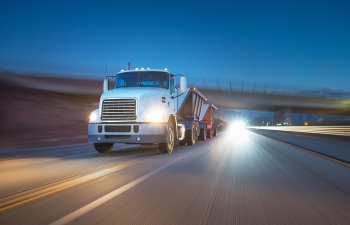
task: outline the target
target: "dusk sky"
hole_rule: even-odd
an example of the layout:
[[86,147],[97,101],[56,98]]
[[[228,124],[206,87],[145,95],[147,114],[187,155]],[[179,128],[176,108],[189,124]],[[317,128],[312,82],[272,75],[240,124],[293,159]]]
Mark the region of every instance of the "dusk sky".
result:
[[126,68],[126,63],[131,61],[131,67],[147,67],[160,69],[167,68],[172,72],[185,74],[191,82],[206,80],[209,84],[218,80],[220,84],[227,85],[230,79],[236,84],[243,82],[247,84],[289,85],[303,89],[314,89],[325,87],[350,91],[350,1],[233,1],[220,2],[216,1],[73,1],[7,1],[1,1],[0,26],[0,69],[5,70],[33,73],[53,73],[65,75],[73,74],[90,78],[104,78],[106,61],[108,64],[107,74],[110,75]]

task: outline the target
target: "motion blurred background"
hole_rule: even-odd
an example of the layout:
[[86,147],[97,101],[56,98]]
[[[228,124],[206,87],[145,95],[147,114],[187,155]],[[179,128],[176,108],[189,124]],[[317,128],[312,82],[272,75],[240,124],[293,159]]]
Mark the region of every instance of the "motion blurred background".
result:
[[[178,1],[171,3],[158,1],[2,1],[0,9],[0,117],[1,129],[0,144],[2,148],[55,145],[87,142],[87,125],[90,112],[98,107],[97,103],[102,92],[102,82],[105,75],[114,75],[119,71],[126,68],[126,63],[131,61],[131,67],[168,68],[173,74],[182,73],[189,79],[189,84],[203,90],[232,90],[237,92],[291,96],[306,96],[323,99],[338,99],[344,102],[346,108],[350,109],[350,50],[349,1],[282,1]],[[229,107],[218,112],[218,117],[229,123],[235,120],[248,121],[248,125],[275,125],[275,112],[246,109],[242,107]],[[350,115],[292,113],[290,117],[293,125],[322,125],[350,125]],[[289,107],[283,103],[285,99],[280,99],[281,105]]]

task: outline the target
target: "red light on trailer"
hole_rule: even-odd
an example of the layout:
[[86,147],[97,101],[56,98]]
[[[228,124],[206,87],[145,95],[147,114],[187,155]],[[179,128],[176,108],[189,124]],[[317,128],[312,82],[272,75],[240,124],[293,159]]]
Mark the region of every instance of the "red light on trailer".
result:
[[211,129],[212,127],[211,123],[210,125],[209,123],[207,126],[207,129]]
[[207,101],[207,98],[205,98],[204,101]]

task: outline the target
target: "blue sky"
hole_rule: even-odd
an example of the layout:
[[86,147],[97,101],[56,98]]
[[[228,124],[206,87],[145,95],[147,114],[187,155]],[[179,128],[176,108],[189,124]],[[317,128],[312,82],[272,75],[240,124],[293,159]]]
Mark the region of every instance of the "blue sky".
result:
[[108,76],[126,67],[126,62],[131,62],[132,68],[138,67],[167,68],[174,73],[183,73],[193,82],[206,80],[209,85],[217,81],[222,85],[227,85],[230,80],[234,83],[277,85],[289,85],[306,89],[314,89],[325,87],[350,91],[350,1],[254,1],[109,1],[7,1],[1,2],[0,17],[0,68],[13,71],[26,71],[32,73],[74,74],[91,78],[103,78],[105,71],[105,65],[108,61]]

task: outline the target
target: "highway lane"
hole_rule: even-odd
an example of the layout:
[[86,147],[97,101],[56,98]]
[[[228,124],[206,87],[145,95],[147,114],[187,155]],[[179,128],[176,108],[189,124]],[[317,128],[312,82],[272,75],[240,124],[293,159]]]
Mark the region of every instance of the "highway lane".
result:
[[[48,224],[56,222],[60,224],[232,224],[350,224],[350,168],[264,136],[248,131],[220,133],[218,137],[196,142],[196,146],[177,146],[172,154],[163,155],[153,146],[132,146],[126,150],[117,148],[130,146],[119,146],[110,154],[88,154],[65,158],[63,153],[60,159],[40,162],[41,158],[34,157],[13,163],[6,162],[1,168],[0,176],[1,180],[0,188],[2,197],[37,187],[39,188],[1,199],[0,205],[15,199],[20,204],[0,212],[0,224]],[[91,146],[85,146],[78,154],[91,153]],[[22,204],[21,197],[28,199],[30,195],[39,196]],[[14,177],[15,182],[8,184],[8,177]],[[25,185],[21,185],[21,179],[25,180]],[[40,197],[40,191],[47,194]],[[12,190],[16,185],[21,186]]]

